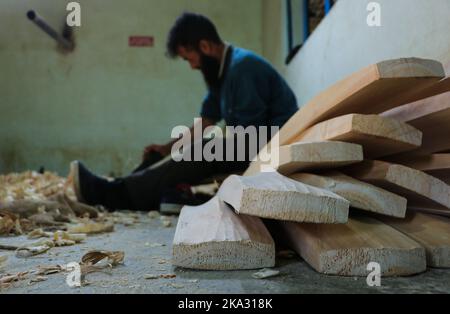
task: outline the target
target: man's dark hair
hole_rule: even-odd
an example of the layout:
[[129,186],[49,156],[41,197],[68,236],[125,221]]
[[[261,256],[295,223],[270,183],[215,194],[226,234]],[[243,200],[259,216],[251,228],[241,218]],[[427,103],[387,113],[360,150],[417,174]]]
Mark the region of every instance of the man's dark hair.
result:
[[199,48],[199,44],[201,40],[207,40],[219,44],[223,43],[214,24],[206,17],[202,15],[188,12],[184,12],[180,17],[178,17],[174,25],[170,30],[167,41],[167,55],[172,58],[176,58],[178,55],[178,49],[180,46],[197,49]]

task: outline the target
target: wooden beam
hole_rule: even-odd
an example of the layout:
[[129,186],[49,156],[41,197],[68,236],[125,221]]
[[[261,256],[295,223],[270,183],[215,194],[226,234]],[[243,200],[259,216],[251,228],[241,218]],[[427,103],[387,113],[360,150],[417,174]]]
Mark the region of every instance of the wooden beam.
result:
[[363,146],[365,158],[376,158],[416,149],[422,145],[422,132],[407,124],[396,120],[375,115],[350,114],[319,123],[310,128],[295,138],[294,142],[309,141],[338,141],[358,144]]
[[408,206],[428,207],[429,206],[433,207],[436,206],[441,209],[450,209],[450,186],[444,182],[421,171],[406,167],[405,166],[381,161],[366,161],[357,165],[348,167],[344,169],[345,173],[360,180],[377,186],[408,198]]
[[411,125],[423,132],[423,143],[421,148],[414,151],[415,154],[429,154],[443,151],[450,150],[450,141],[448,137],[450,133],[450,93],[446,93],[434,97],[408,104],[383,113],[382,116],[393,118]]
[[[282,174],[287,175],[299,171],[303,171],[319,169],[330,169],[352,164],[363,161],[363,150],[361,146],[355,144],[340,142],[333,142],[320,142],[296,143],[280,147],[278,157],[278,162],[273,165],[275,170]],[[261,172],[261,163],[253,162],[245,175],[253,175]]]
[[[296,137],[309,128],[317,123],[336,117],[352,113],[371,114],[377,114],[412,101],[411,94],[434,85],[444,78],[445,74],[442,64],[437,61],[413,58],[384,61],[367,67],[351,75],[330,87],[315,97],[299,110],[285,125],[278,133],[279,145],[291,144]],[[419,97],[429,97],[434,95],[423,95]],[[271,144],[269,142],[268,147],[269,153]]]
[[354,208],[360,209],[389,216],[404,218],[406,212],[407,200],[404,198],[370,184],[354,179],[339,172],[329,172],[319,175],[300,173],[291,175],[290,178],[303,183],[330,191],[350,201],[350,206]]
[[418,156],[409,156],[395,157],[387,160],[396,163],[401,164],[414,169],[422,171],[447,183],[450,184],[450,154],[437,154]]
[[331,192],[321,189],[306,185],[285,177],[275,172],[270,172],[247,177],[231,176],[223,183],[218,193],[219,198],[233,207],[236,212],[259,217],[280,220],[301,222],[324,223],[346,223],[348,219],[349,206],[349,202],[343,198]]
[[386,217],[380,217],[381,221],[396,229],[417,242],[426,249],[426,253],[428,266],[438,268],[450,268],[450,220],[446,218],[442,217],[410,211],[407,215],[406,219],[397,219]]
[[406,276],[424,272],[426,268],[425,250],[416,242],[394,229],[372,218],[363,216],[350,218],[348,223],[339,225],[303,224],[288,222],[282,222],[284,232],[292,248],[310,265],[318,272],[329,275],[352,276],[366,276],[371,272],[367,270],[368,263],[375,262],[380,264],[382,276]]
[[275,266],[275,247],[274,242],[268,231],[260,219],[244,215],[238,215],[227,205],[215,197],[206,204],[196,207],[185,206],[182,210],[178,223],[173,243],[173,265],[191,269],[208,270],[227,270],[256,269]]

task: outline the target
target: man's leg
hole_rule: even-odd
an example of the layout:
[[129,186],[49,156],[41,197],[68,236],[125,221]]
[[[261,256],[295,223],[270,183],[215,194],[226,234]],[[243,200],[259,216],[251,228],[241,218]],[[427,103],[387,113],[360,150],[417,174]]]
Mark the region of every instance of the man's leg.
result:
[[[166,189],[174,187],[179,184],[186,184],[195,185],[216,174],[224,174],[245,171],[249,163],[248,161],[241,162],[231,161],[184,161],[176,162],[171,160],[154,169],[149,168],[112,182],[108,182],[91,174],[85,169],[82,166],[79,171],[80,175],[80,189],[81,193],[87,196],[86,203],[94,205],[103,205],[111,210],[122,209],[139,210],[144,211],[155,210],[159,208],[162,195]],[[226,144],[223,140],[224,154],[226,151]],[[193,160],[193,150],[190,150],[191,156],[191,160]],[[202,147],[207,142],[203,142]]]
[[[231,161],[205,161],[202,157],[202,161],[183,161],[178,162],[171,160],[157,168],[153,169],[148,169],[131,175],[123,179],[133,204],[133,208],[146,211],[159,208],[162,195],[167,189],[172,188],[179,184],[195,185],[217,174],[228,174],[245,171],[249,165],[248,161],[239,162]],[[226,142],[220,139],[220,145],[222,145],[224,153],[226,153]],[[193,149],[186,153],[191,155],[191,160],[193,160]],[[209,141],[205,141],[199,145],[203,146]]]

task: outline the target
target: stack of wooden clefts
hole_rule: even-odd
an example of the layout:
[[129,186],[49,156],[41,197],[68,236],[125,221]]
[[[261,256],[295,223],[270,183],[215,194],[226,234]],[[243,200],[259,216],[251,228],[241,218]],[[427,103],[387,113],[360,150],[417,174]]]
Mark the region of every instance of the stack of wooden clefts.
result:
[[[368,276],[368,263],[379,263],[382,276],[405,276],[424,272],[429,267],[450,268],[450,217],[450,166],[450,79],[446,78],[444,67],[437,61],[411,58],[385,61],[365,68],[330,87],[307,103],[278,133],[277,147],[270,142],[266,148],[272,154],[278,154],[273,172],[265,172],[269,165],[256,158],[242,177],[232,176],[225,180],[214,199],[198,208],[186,207],[181,211],[173,246],[173,263],[177,266],[196,269],[234,270],[273,267],[275,263],[274,233],[301,256],[310,266],[320,273],[345,276]],[[270,222],[270,233],[262,219]]]

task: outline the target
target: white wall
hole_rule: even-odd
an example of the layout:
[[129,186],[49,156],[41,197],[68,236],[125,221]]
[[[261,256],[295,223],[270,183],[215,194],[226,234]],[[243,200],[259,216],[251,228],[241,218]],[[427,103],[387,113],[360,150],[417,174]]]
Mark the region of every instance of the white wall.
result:
[[369,0],[339,0],[330,13],[311,36],[286,70],[286,77],[294,90],[301,105],[305,103],[318,93],[348,75],[368,65],[387,59],[406,57],[416,57],[436,59],[446,64],[450,61],[450,0],[377,0],[381,5],[381,27],[368,27],[366,20],[368,13],[366,9]]

